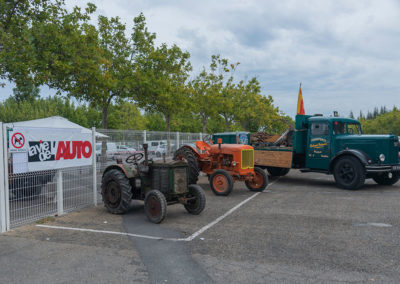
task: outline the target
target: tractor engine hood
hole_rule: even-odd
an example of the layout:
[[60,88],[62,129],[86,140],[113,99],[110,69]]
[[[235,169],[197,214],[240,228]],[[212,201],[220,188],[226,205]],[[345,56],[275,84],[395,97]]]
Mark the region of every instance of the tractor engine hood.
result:
[[[363,152],[368,156],[372,163],[387,164],[396,164],[399,162],[399,158],[398,154],[399,150],[398,137],[394,135],[341,135],[336,137],[336,152],[348,149],[354,149],[359,150]],[[382,153],[385,157],[385,160],[382,162],[379,157]]]
[[217,144],[212,144],[211,146],[210,153],[217,153],[221,152],[227,154],[236,153],[234,152],[239,152],[244,149],[248,150],[253,148],[252,146],[240,144],[221,144],[221,149],[219,149],[219,145]]

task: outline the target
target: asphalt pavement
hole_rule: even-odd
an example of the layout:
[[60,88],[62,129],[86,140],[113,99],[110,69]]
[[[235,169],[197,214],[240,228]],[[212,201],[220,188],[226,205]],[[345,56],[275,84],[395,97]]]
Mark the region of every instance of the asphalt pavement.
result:
[[[159,225],[148,222],[144,214],[142,202],[134,201],[131,210],[124,216],[108,214],[102,206],[48,220],[44,224],[50,226],[82,229],[81,231],[38,227],[34,225],[25,226],[0,236],[0,282],[37,283],[73,282],[86,283],[284,283],[399,283],[400,279],[400,183],[387,187],[377,185],[371,180],[360,190],[348,191],[335,188],[332,176],[310,173],[304,174],[292,170],[287,176],[272,180],[267,190],[252,197],[255,193],[248,191],[242,183],[236,183],[233,192],[227,197],[218,197],[213,195],[204,176],[198,182],[206,191],[207,205],[203,213],[197,216],[189,215],[181,205],[169,206],[166,219]],[[207,228],[190,240],[190,235]],[[156,240],[145,236],[161,238]],[[227,214],[231,208],[237,208]],[[182,241],[166,240],[177,239]]]

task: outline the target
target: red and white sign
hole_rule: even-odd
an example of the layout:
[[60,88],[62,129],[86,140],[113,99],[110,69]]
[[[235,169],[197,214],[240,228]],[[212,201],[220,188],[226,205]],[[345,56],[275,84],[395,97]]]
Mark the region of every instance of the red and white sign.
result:
[[35,171],[49,170],[73,167],[92,165],[92,156],[94,153],[92,142],[92,133],[85,133],[80,129],[43,128],[19,127],[14,129],[9,134],[10,139],[9,144],[9,151],[14,152],[25,153],[27,157],[27,167],[22,167],[27,169],[28,172]]

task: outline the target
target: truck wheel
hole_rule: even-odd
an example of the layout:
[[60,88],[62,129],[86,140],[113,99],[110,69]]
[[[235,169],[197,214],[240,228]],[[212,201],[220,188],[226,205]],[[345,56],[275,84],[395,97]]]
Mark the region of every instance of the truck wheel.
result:
[[267,167],[267,169],[270,175],[273,176],[284,176],[291,170],[288,168],[272,167]]
[[253,180],[246,180],[245,183],[247,188],[251,191],[262,191],[267,187],[268,183],[268,177],[264,170],[258,167],[254,167],[255,177]]
[[127,177],[121,171],[116,169],[113,169],[106,172],[103,177],[101,186],[103,203],[109,212],[115,214],[121,214],[126,212],[129,208],[130,203],[132,199],[132,193],[131,186]]
[[201,213],[205,207],[206,202],[206,198],[204,192],[204,190],[198,185],[189,185],[188,190],[189,188],[189,193],[187,197],[189,198],[192,197],[193,199],[188,201],[184,206],[185,208],[190,214],[197,215]]
[[345,156],[340,158],[335,164],[333,173],[335,178],[336,184],[339,188],[355,190],[363,186],[365,181],[366,176],[365,172],[364,167],[358,159],[354,157],[350,156]]
[[158,190],[153,190],[149,192],[146,195],[144,202],[145,213],[148,218],[151,222],[156,223],[156,224],[162,222],[166,216],[167,208],[167,203],[164,195]]
[[377,174],[373,176],[373,180],[377,183],[381,185],[392,185],[396,183],[399,179],[400,177],[398,172],[395,172],[391,173],[385,173]]
[[215,195],[225,196],[229,195],[233,188],[234,181],[233,180],[232,176],[225,170],[216,170],[210,177],[210,186],[212,190]]
[[183,160],[187,162],[189,167],[189,184],[196,184],[198,180],[199,172],[199,167],[197,158],[194,152],[188,148],[184,147],[180,147],[174,154],[174,160]]

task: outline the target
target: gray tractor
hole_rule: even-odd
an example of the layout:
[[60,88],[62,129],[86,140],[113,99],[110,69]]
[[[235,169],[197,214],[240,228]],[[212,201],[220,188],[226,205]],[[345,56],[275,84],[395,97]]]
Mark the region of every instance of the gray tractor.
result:
[[128,211],[132,199],[137,200],[144,200],[144,205],[145,213],[150,221],[154,223],[158,223],[162,222],[166,215],[168,205],[180,203],[184,205],[185,209],[191,214],[197,215],[201,213],[205,207],[206,201],[205,195],[203,190],[200,186],[193,184],[189,184],[188,172],[189,170],[187,163],[180,161],[166,160],[165,157],[160,161],[148,160],[148,149],[147,144],[143,144],[144,153],[138,152],[127,157],[124,164],[120,158],[116,164],[108,166],[105,170],[102,177],[102,196],[104,204],[110,213],[117,214],[122,214]]

